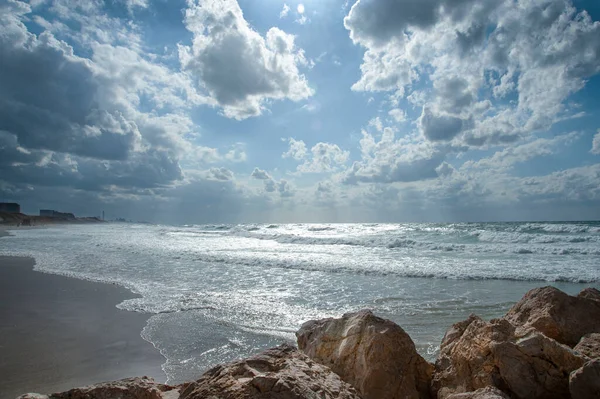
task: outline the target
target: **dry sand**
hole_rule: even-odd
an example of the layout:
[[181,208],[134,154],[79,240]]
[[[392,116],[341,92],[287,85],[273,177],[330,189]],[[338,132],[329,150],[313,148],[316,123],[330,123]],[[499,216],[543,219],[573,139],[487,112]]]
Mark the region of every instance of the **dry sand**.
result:
[[[50,393],[99,382],[134,376],[150,376],[163,383],[166,378],[160,367],[165,360],[152,345],[141,338],[140,334],[149,316],[117,309],[115,305],[126,299],[135,297],[130,291],[118,286],[85,281],[33,271],[34,260],[30,258],[0,257],[0,399],[12,399],[24,392]],[[8,244],[11,238],[2,238],[0,242],[0,248]],[[0,228],[0,237],[4,234]]]

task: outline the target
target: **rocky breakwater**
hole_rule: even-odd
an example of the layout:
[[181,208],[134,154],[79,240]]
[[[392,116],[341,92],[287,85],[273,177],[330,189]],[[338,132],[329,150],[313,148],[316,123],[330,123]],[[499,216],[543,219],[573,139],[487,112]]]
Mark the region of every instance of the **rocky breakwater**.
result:
[[50,395],[25,394],[20,399],[101,399],[108,398],[135,399],[268,398],[348,398],[379,399],[406,398],[425,399],[570,398],[577,399],[600,398],[600,291],[588,288],[576,296],[569,296],[552,286],[531,290],[502,318],[486,321],[475,315],[450,327],[442,341],[436,364],[430,364],[417,353],[413,342],[400,326],[374,315],[368,309],[340,317],[306,322],[296,334],[299,349],[286,345],[271,349],[250,358],[214,367],[196,381],[176,386],[158,384],[144,377],[101,384]]

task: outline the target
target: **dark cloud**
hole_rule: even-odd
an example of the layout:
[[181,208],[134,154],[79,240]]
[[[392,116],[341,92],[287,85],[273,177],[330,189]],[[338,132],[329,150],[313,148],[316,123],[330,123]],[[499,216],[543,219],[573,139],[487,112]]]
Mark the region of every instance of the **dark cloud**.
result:
[[355,162],[352,167],[347,171],[342,180],[343,184],[372,183],[414,182],[436,178],[438,174],[436,170],[445,157],[445,153],[439,152],[429,156],[406,160],[397,159],[388,163],[366,165],[360,162]]
[[15,134],[22,146],[33,149],[44,149],[103,159],[125,160],[140,136],[135,123],[125,118],[121,113],[102,108],[97,100],[100,87],[91,63],[87,60],[76,57],[66,43],[58,41],[50,33],[42,33],[38,37],[28,32],[14,11],[4,6],[0,26],[9,34],[0,34],[0,129]]
[[256,166],[251,175],[251,177],[252,177],[259,180],[267,180],[271,179],[270,175],[264,170],[259,169]]
[[460,118],[448,115],[436,115],[431,110],[424,106],[419,122],[420,128],[424,136],[431,141],[448,141],[452,139],[462,132],[465,127],[467,122]]
[[350,30],[350,36],[356,42],[378,46],[396,39],[401,39],[403,34],[408,27],[420,29],[426,29],[436,24],[441,16],[450,15],[455,19],[461,19],[475,0],[358,0],[352,7],[344,22],[346,29]]
[[223,181],[228,181],[233,180],[234,176],[232,171],[226,168],[222,167],[220,168],[212,168],[209,170],[210,176],[213,179]]
[[283,179],[281,179],[277,184],[277,190],[279,193],[281,197],[291,197],[295,194],[294,193],[288,181]]

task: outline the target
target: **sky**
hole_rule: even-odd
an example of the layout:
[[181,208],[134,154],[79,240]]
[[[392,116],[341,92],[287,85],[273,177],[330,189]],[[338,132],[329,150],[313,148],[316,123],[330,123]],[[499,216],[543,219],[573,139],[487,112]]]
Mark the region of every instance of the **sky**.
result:
[[25,212],[34,214],[46,208],[88,216],[100,215],[160,223],[429,222],[549,220],[600,220],[600,2],[591,0],[0,0],[0,200],[19,202]]

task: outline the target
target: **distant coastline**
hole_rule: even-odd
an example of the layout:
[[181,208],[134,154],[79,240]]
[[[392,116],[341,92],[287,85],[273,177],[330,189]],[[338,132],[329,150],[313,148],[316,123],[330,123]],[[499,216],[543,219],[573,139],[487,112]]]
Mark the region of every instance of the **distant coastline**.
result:
[[97,217],[83,217],[65,218],[44,216],[32,215],[28,215],[21,213],[16,213],[0,212],[0,226],[9,226],[13,227],[24,226],[54,225],[61,224],[79,224],[100,223],[104,223],[104,221]]

